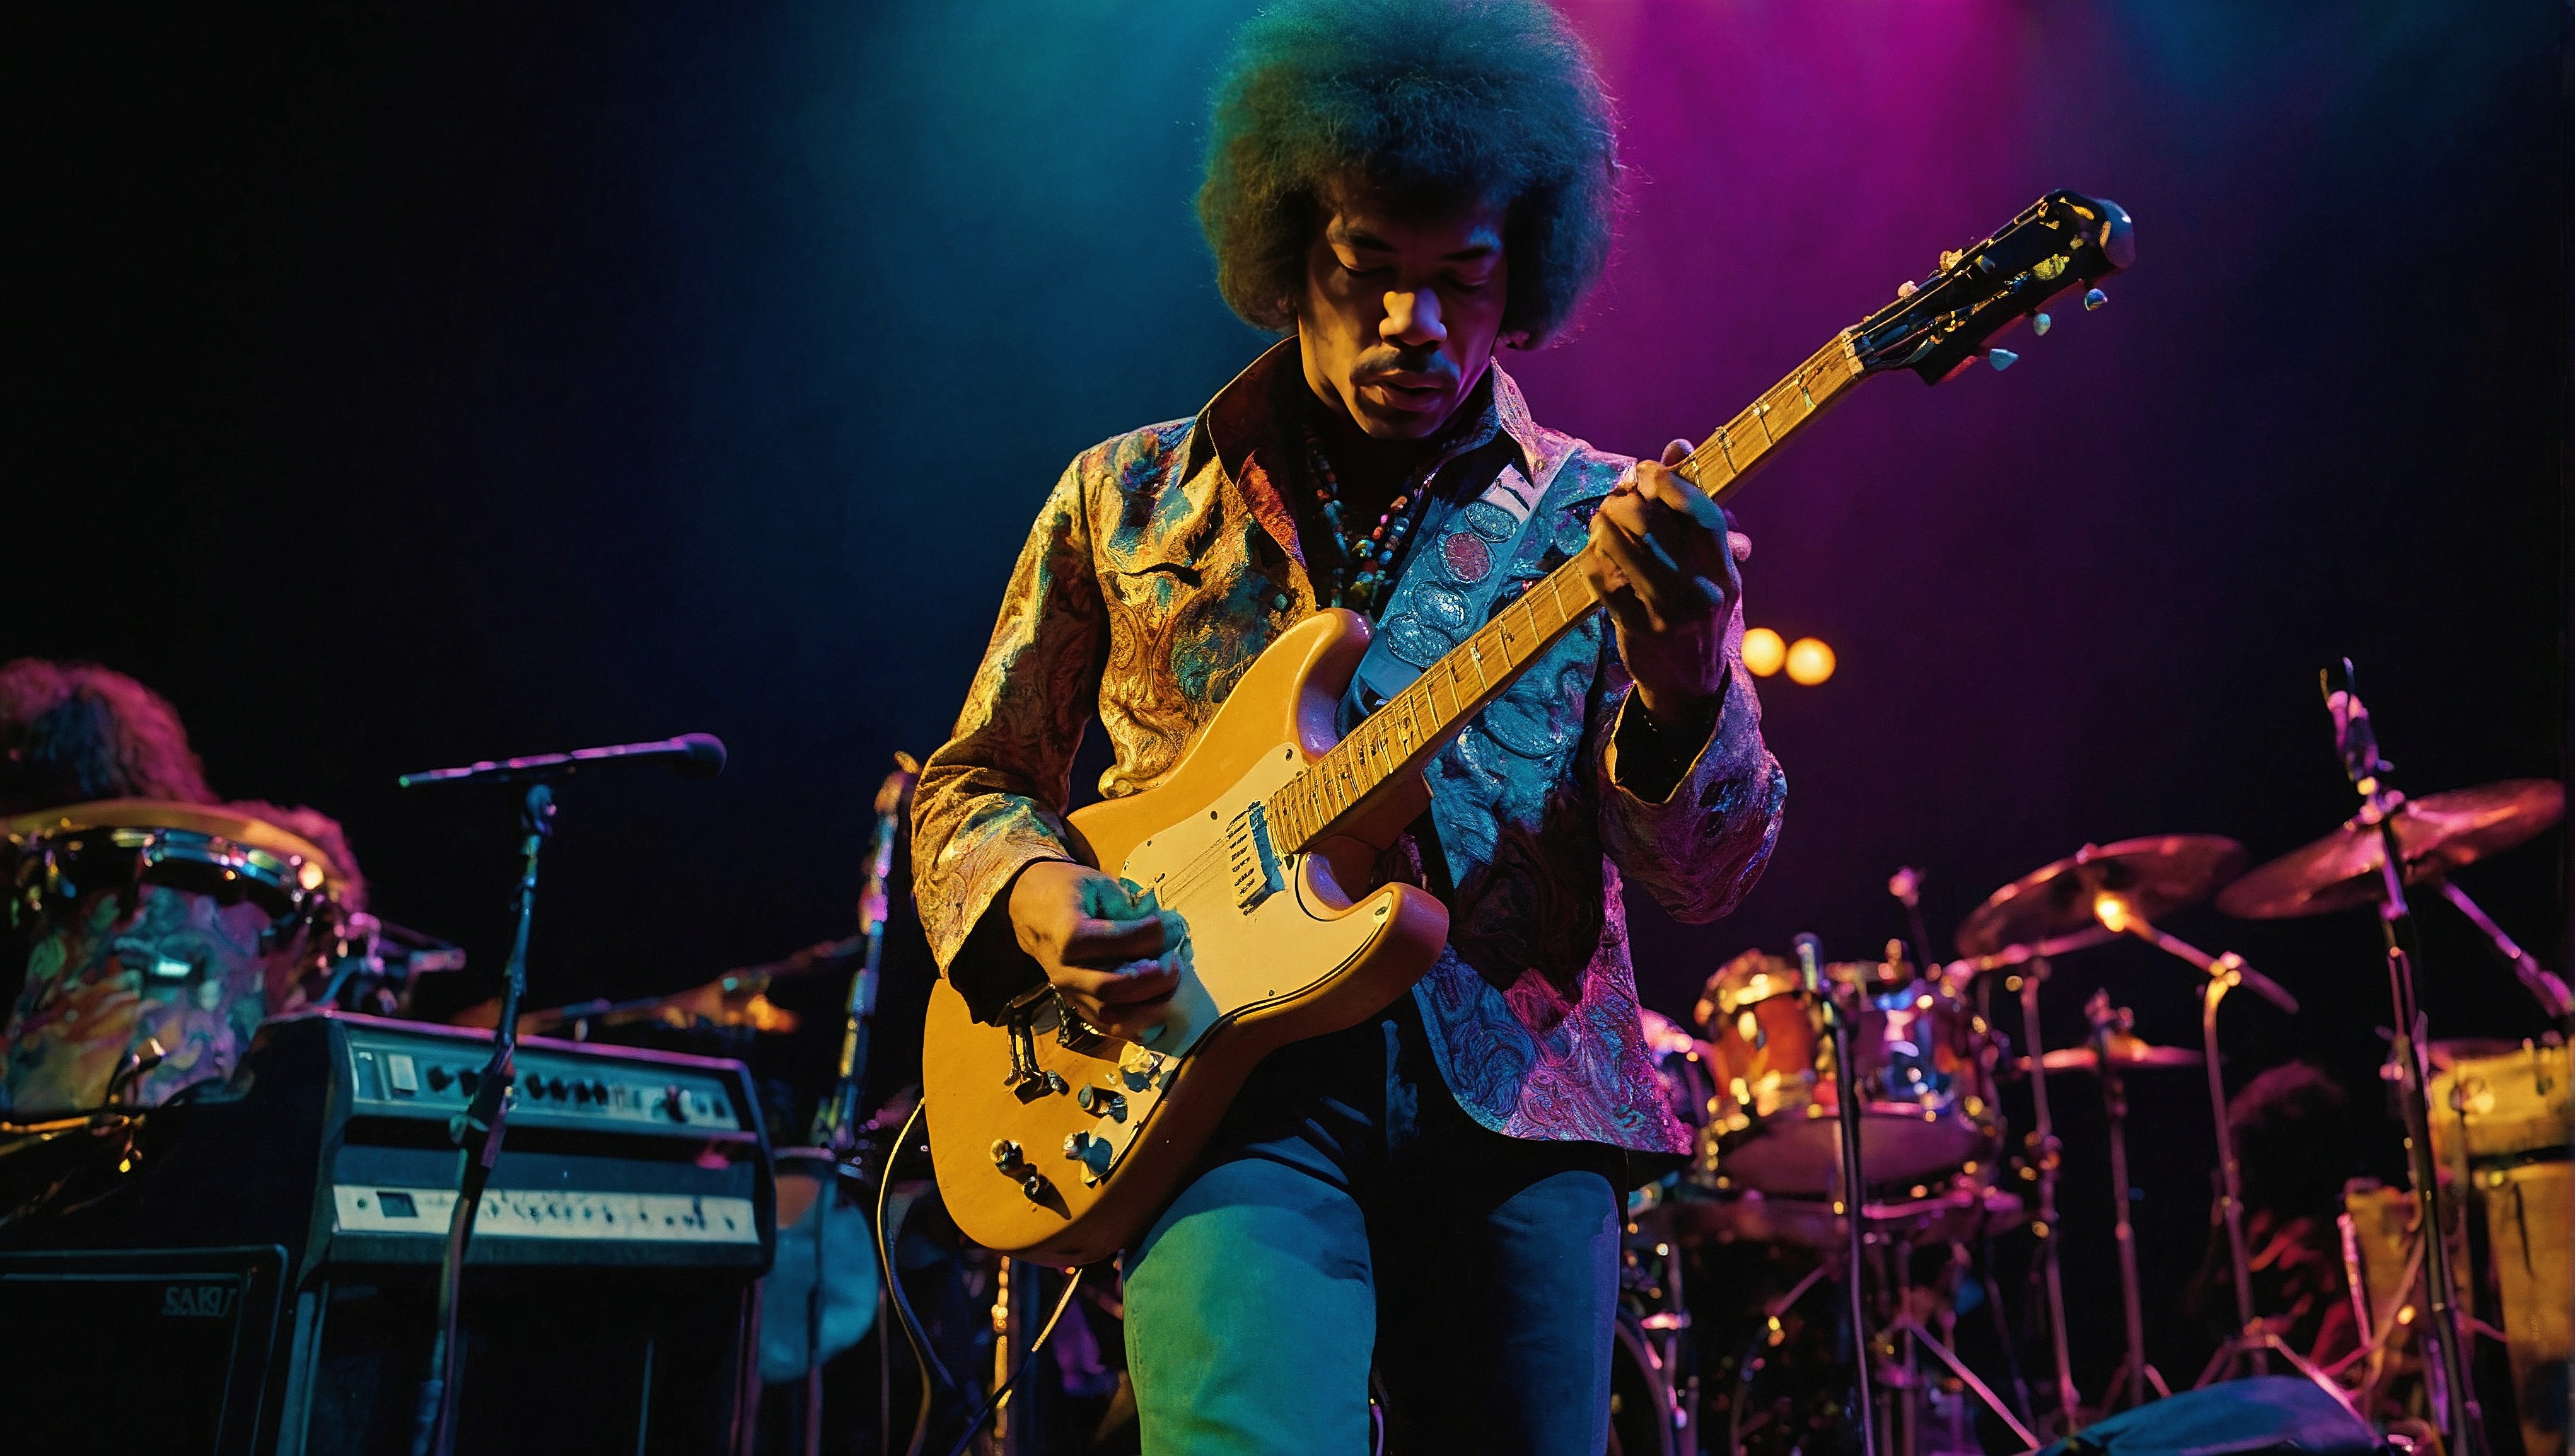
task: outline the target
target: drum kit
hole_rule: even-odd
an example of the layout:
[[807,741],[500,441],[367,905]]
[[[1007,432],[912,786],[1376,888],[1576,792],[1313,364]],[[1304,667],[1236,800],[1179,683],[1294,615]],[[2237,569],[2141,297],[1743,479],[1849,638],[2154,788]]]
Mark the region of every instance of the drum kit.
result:
[[[2172,1392],[2147,1358],[2127,1148],[2128,1079],[2198,1068],[2205,1076],[2216,1148],[2214,1221],[2224,1233],[2234,1328],[2197,1383],[2285,1367],[2367,1414],[2424,1416],[2421,1429],[2462,1453],[2486,1450],[2465,1356],[2477,1321],[2503,1329],[2529,1456],[2565,1451],[2564,1427],[2543,1408],[2568,1355],[2570,1069],[2562,1032],[2531,1043],[2431,1043],[2412,1004],[2410,936],[2389,938],[2400,1035],[2386,1076],[2424,1154],[2411,1191],[2355,1180],[2341,1228],[2362,1353],[2320,1369],[2256,1311],[2242,1187],[2217,1039],[2222,1003],[2240,987],[2295,1015],[2298,999],[2233,952],[2211,954],[2161,928],[2164,918],[2209,901],[2238,918],[2278,919],[2370,906],[2398,926],[2404,887],[2425,887],[2461,911],[2561,1027],[2574,1009],[2563,983],[2509,938],[2449,875],[2539,834],[2563,816],[2562,784],[2522,778],[2409,800],[2387,788],[2369,743],[2361,814],[2310,844],[2246,872],[2242,846],[2218,835],[2172,834],[2088,846],[1994,891],[1957,927],[1955,959],[1928,955],[1913,869],[1889,881],[1914,933],[1874,960],[1813,965],[1750,949],[1716,968],[1692,1011],[1696,1032],[1648,1012],[1646,1036],[1676,1111],[1697,1131],[1689,1166],[1630,1198],[1627,1341],[1652,1351],[1653,1430],[1620,1450],[1807,1450],[1837,1425],[1889,1456],[1978,1449],[1970,1401],[2025,1446]],[[2060,1256],[2060,1162],[2049,1081],[2074,1073],[2096,1086],[2105,1115],[2125,1351],[2109,1387],[2087,1403],[2072,1368]],[[2078,1045],[2044,1046],[2039,1009],[2056,960],[2128,937],[2147,943],[2196,971],[2201,1045],[2158,1046],[2136,1036],[2134,1013],[2096,990],[2082,1009],[2089,1033]],[[2045,1325],[2051,1390],[2031,1399],[1987,1257],[1992,1236],[2023,1227],[2033,1236],[2036,1320]],[[1999,1393],[1958,1354],[1956,1313],[1969,1305],[1989,1312],[2011,1395]],[[1799,1301],[1821,1281],[1871,1287],[1861,1314],[1796,1319]],[[2408,1334],[2422,1347],[2412,1408],[2387,1398]],[[1785,1291],[1718,1309],[1717,1284],[1761,1285],[1747,1249]],[[1999,1092],[2019,1081],[2034,1123],[2015,1145],[2006,1133]],[[2019,1001],[2017,1042],[1989,1018],[1998,995]],[[1681,1298],[1681,1246],[1698,1251],[1697,1303]],[[2452,1260],[2422,1257],[2424,1227],[2447,1227]],[[1802,1396],[1764,1400],[1785,1364]],[[2367,718],[2347,693],[2335,706],[2338,728]],[[1841,1157],[1845,1125],[1857,1127],[1857,1176]],[[1847,1025],[1848,1061],[1833,1054],[1834,1020]],[[1851,1360],[1848,1327],[1861,1327],[1866,1361]],[[1737,1355],[1719,1325],[1749,1339]]]

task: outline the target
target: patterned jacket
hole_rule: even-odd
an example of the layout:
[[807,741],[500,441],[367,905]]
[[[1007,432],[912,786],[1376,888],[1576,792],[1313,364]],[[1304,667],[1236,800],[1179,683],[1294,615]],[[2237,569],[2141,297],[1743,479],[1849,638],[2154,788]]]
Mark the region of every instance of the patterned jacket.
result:
[[[1303,384],[1292,336],[1252,365],[1196,418],[1156,425],[1107,441],[1076,458],[1050,495],[1018,561],[987,654],[951,739],[929,759],[917,790],[914,846],[921,914],[940,964],[975,1000],[974,981],[1033,973],[995,900],[1028,861],[1070,858],[1064,818],[1075,748],[1096,713],[1116,755],[1100,786],[1111,797],[1153,787],[1175,766],[1258,654],[1318,607],[1287,493],[1295,479],[1277,417]],[[1706,745],[1657,776],[1674,785],[1652,800],[1630,789],[1617,770],[1629,683],[1600,614],[1565,636],[1430,763],[1433,876],[1450,901],[1450,943],[1414,991],[1440,1072],[1460,1104],[1481,1124],[1512,1137],[1594,1141],[1649,1154],[1687,1150],[1642,1036],[1621,900],[1622,874],[1684,921],[1724,915],[1757,878],[1777,833],[1786,780],[1760,737],[1758,699],[1739,660],[1740,612],[1727,638],[1732,680]],[[1511,557],[1424,531],[1411,570],[1442,572],[1461,587],[1487,571],[1507,572],[1495,608],[1582,547],[1590,513],[1634,464],[1533,424],[1516,386],[1494,365],[1481,415],[1448,446],[1434,489],[1469,500],[1508,462],[1539,489],[1538,510]],[[1379,628],[1434,649],[1464,634],[1460,625],[1389,619]]]

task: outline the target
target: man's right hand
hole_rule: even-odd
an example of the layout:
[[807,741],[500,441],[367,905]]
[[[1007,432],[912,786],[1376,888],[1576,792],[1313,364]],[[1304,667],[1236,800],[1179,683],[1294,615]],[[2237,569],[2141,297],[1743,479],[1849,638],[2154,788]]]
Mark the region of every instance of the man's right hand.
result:
[[1164,934],[1159,916],[1141,909],[1117,878],[1071,861],[1037,861],[1024,866],[1012,885],[1008,903],[1017,941],[1036,960],[1066,1000],[1093,1027],[1128,1040],[1140,1040],[1145,1030],[1159,1021],[1167,1002],[1180,985],[1179,972],[1163,965]]

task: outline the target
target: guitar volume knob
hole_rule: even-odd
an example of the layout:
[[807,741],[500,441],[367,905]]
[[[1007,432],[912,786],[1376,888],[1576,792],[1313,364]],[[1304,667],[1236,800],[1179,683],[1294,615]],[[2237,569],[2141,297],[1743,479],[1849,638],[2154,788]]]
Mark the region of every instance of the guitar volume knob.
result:
[[996,1167],[1006,1172],[1014,1170],[1025,1162],[1024,1149],[1015,1141],[1006,1138],[995,1140],[991,1147],[991,1155]]

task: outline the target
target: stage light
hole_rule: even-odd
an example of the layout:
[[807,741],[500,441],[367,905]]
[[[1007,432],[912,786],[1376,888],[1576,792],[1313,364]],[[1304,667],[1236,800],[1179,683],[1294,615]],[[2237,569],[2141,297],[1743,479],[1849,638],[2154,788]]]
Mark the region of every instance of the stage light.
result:
[[1785,666],[1788,677],[1800,686],[1816,686],[1828,680],[1833,674],[1836,664],[1832,649],[1819,639],[1809,637],[1798,640],[1788,648],[1785,657]]
[[1741,645],[1741,655],[1744,666],[1757,677],[1768,677],[1778,672],[1786,656],[1786,647],[1778,633],[1766,628],[1751,628],[1744,634]]

